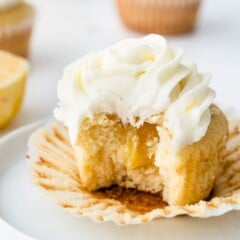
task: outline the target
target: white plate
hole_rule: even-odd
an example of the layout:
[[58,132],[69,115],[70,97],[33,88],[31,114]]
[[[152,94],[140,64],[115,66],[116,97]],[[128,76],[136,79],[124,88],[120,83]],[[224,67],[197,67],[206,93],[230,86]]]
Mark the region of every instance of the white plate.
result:
[[31,240],[35,239],[44,240],[82,240],[86,239],[90,240],[95,239],[168,239],[205,239],[215,239],[219,240],[224,239],[239,239],[240,233],[240,212],[232,212],[220,217],[205,219],[199,219],[187,217],[179,217],[172,219],[160,219],[144,225],[118,226],[113,223],[103,223],[99,224],[93,223],[89,218],[77,218],[58,206],[51,200],[45,197],[40,189],[31,183],[25,162],[25,156],[27,148],[27,141],[30,134],[38,127],[44,123],[42,121],[34,124],[29,125],[11,133],[0,141],[0,218],[0,239],[4,239]]

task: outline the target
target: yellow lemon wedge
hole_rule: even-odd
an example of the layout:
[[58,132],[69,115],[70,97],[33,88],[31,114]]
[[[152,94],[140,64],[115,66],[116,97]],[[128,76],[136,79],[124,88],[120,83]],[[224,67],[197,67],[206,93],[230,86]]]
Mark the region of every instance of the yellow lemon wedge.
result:
[[25,83],[29,72],[29,65],[28,61],[23,58],[17,56],[4,51],[0,51],[0,128],[1,128],[8,124],[16,115],[21,107],[24,94],[25,87]]

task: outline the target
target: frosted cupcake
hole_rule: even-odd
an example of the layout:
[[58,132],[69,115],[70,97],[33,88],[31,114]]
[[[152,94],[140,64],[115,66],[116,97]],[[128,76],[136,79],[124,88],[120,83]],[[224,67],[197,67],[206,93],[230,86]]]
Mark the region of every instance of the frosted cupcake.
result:
[[27,3],[23,1],[19,0],[0,0],[0,49],[2,49],[27,58],[29,51],[29,46],[32,29],[33,22],[35,13],[33,7]]
[[118,9],[123,22],[128,27],[134,30],[145,33],[175,34],[179,34],[193,30],[195,24],[200,3],[200,0],[117,0]]
[[218,107],[213,104],[215,93],[208,85],[209,81],[209,75],[198,73],[196,66],[192,64],[184,64],[181,59],[183,51],[169,47],[165,39],[158,35],[151,35],[138,39],[131,39],[125,40],[107,49],[89,54],[67,67],[63,77],[58,86],[59,106],[55,112],[55,117],[67,127],[77,162],[82,184],[89,192],[115,185],[126,188],[132,188],[142,191],[161,195],[166,202],[171,205],[182,205],[194,203],[207,197],[211,191],[222,161],[222,154],[225,149],[228,125],[225,116]]

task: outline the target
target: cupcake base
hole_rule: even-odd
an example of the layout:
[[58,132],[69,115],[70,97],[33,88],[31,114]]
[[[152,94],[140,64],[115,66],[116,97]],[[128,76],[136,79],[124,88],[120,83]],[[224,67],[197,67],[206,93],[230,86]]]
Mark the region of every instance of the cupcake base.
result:
[[78,173],[77,164],[68,136],[67,129],[58,123],[52,123],[36,131],[29,140],[29,151],[27,156],[27,160],[30,165],[35,183],[45,190],[46,194],[57,202],[64,208],[79,216],[87,216],[96,222],[113,221],[118,224],[138,224],[148,222],[154,219],[164,217],[169,218],[184,214],[191,216],[204,218],[214,216],[218,216],[235,209],[240,209],[240,159],[239,155],[240,143],[240,121],[230,121],[229,138],[227,144],[227,150],[225,154],[221,173],[218,178],[210,196],[206,200],[202,200],[195,204],[180,206],[169,206],[163,201],[159,195],[152,194],[131,189],[126,189],[118,187],[112,187],[92,192],[87,191],[83,186]]
[[142,0],[117,0],[118,7],[120,16],[124,24],[129,28],[136,31],[146,33],[155,33],[171,35],[174,34],[178,34],[190,31],[194,29],[195,24],[200,2],[199,0],[167,1],[160,1],[152,0],[148,1]]

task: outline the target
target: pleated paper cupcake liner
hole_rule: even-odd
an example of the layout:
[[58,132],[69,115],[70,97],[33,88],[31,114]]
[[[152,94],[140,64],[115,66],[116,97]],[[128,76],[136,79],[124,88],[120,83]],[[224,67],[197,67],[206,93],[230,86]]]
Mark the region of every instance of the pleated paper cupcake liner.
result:
[[240,209],[240,120],[233,120],[229,122],[229,136],[227,144],[227,149],[225,153],[223,165],[215,186],[208,200],[202,200],[195,204],[183,206],[169,206],[161,200],[160,196],[142,192],[132,189],[124,189],[114,186],[110,188],[93,192],[89,192],[83,187],[78,173],[77,166],[66,128],[60,124],[55,122],[51,123],[36,131],[31,137],[29,141],[29,149],[27,157],[27,162],[29,163],[34,182],[43,189],[45,193],[63,207],[78,216],[87,216],[96,222],[113,221],[118,224],[136,224],[145,223],[157,218],[171,218],[180,215],[188,215],[194,217],[205,218],[213,216],[218,216],[230,211]]

